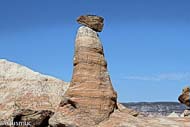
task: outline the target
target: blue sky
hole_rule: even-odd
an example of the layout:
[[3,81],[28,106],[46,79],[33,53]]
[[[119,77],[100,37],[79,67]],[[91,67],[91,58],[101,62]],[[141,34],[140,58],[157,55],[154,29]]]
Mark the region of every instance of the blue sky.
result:
[[146,101],[177,101],[177,98],[180,93],[182,88],[190,83],[190,61],[189,57],[190,53],[190,1],[188,0],[131,0],[111,0],[107,1],[97,0],[92,1],[88,0],[34,0],[30,1],[22,0],[0,0],[0,57],[26,66],[34,70],[42,73],[51,75],[69,82],[72,75],[73,66],[72,66],[74,51],[74,43],[77,29],[80,25],[76,23],[76,18],[81,15],[86,14],[94,14],[103,16],[105,19],[105,24],[103,32],[99,33],[101,40],[103,44],[106,58],[108,62],[108,67],[111,77],[113,85],[118,94],[118,100],[121,102]]

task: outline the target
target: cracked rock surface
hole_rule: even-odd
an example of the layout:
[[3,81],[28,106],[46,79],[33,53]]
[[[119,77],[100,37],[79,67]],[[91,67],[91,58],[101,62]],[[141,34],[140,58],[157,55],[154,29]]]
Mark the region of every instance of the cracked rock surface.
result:
[[48,110],[53,111],[57,108],[59,104],[62,99],[65,92],[69,85],[70,84],[63,81],[50,76],[40,74],[40,73],[32,71],[32,70],[28,68],[12,62],[6,60],[0,59],[0,120],[3,119],[9,119],[13,112],[20,109],[44,110]]

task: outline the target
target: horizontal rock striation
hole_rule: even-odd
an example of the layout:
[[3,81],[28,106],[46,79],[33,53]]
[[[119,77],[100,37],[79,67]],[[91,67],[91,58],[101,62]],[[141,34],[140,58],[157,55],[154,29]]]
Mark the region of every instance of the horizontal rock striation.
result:
[[[107,63],[104,57],[103,48],[100,40],[96,32],[90,28],[85,26],[81,26],[78,31],[76,39],[75,47],[74,66],[73,74],[69,89],[65,92],[65,100],[62,101],[62,110],[66,110],[68,114],[64,112],[62,116],[71,117],[70,119],[75,119],[80,127],[87,126],[93,126],[108,118],[111,113],[113,112],[116,107],[116,101],[117,95],[113,88],[107,69]],[[65,117],[61,119],[66,119]],[[74,111],[74,116],[73,114]]]
[[83,26],[79,28],[76,41],[75,48],[74,66],[73,77],[71,82],[71,86],[66,93],[65,97],[68,97],[75,102],[76,102],[78,107],[87,111],[92,115],[97,115],[96,117],[97,121],[100,121],[105,118],[109,116],[109,115],[114,109],[116,105],[116,94],[114,90],[113,89],[112,85],[107,68],[107,63],[104,57],[103,50],[103,48],[96,32],[91,29]]

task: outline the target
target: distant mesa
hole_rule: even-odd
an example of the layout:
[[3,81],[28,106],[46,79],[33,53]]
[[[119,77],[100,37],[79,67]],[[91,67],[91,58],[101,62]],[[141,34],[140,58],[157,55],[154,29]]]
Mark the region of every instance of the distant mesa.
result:
[[92,29],[97,32],[101,32],[103,28],[104,24],[103,21],[104,23],[104,18],[99,16],[93,15],[83,15],[79,17],[78,16],[77,21],[78,23],[86,26]]
[[169,115],[173,112],[174,112],[178,115],[181,115],[184,111],[186,108],[186,106],[177,102],[138,102],[134,103],[123,103],[123,105],[129,108],[137,111],[144,114],[144,116],[151,117],[165,117]]

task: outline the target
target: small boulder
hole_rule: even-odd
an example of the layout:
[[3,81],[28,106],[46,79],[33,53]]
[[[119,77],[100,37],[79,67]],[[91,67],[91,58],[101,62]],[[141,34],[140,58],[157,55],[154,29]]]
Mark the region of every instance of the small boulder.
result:
[[183,114],[184,114],[184,117],[190,117],[190,109],[188,110],[189,109],[185,110]]
[[84,15],[79,17],[78,16],[77,21],[78,23],[86,26],[96,31],[97,32],[101,32],[103,28],[104,25],[103,20],[104,22],[104,18],[99,16],[93,15]]
[[21,127],[25,127],[27,126],[34,127],[44,127],[48,126],[48,121],[50,118],[54,113],[51,111],[46,110],[36,111],[28,109],[21,109],[23,110],[16,111],[13,116],[13,123],[20,124],[17,126]]

